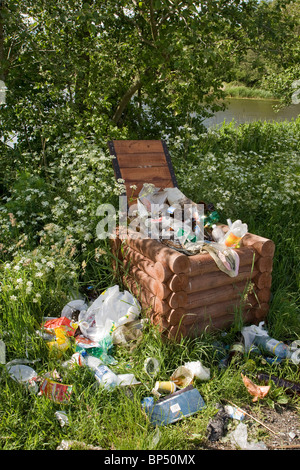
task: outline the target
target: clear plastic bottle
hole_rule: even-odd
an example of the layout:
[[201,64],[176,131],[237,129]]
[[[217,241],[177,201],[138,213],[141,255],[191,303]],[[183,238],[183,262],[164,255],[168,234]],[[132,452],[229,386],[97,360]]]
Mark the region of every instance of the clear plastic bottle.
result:
[[212,236],[214,240],[214,241],[219,242],[224,238],[224,233],[222,229],[218,226],[215,224],[213,225],[212,226]]
[[109,389],[113,388],[119,384],[120,380],[116,374],[109,368],[105,365],[99,365],[95,371],[95,377],[97,381],[107,389]]
[[260,347],[265,351],[270,353],[280,358],[290,358],[291,356],[291,352],[288,346],[284,343],[273,338],[271,338],[268,334],[264,334],[262,335],[256,335],[254,339],[254,344],[255,344]]
[[268,331],[264,327],[264,323],[262,320],[257,327],[257,325],[253,325],[242,328],[241,332],[244,338],[245,348],[246,353],[251,349],[252,345],[256,345],[259,349],[272,354],[272,355],[282,359],[288,358],[292,357],[293,352],[290,347],[281,341],[279,341],[269,336]]
[[229,231],[226,234],[223,239],[223,242],[226,246],[231,247],[236,247],[241,240],[243,236],[247,233],[248,229],[248,228],[247,224],[241,222],[241,220],[237,220],[229,227]]

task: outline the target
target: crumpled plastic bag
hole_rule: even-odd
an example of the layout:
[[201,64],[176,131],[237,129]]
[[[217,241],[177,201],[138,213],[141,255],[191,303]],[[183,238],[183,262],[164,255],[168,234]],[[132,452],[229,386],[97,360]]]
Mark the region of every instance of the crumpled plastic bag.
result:
[[254,402],[255,402],[260,398],[264,398],[268,393],[270,389],[270,386],[259,386],[255,384],[247,377],[242,374],[241,374],[244,384],[251,395],[254,396],[253,401]]
[[231,277],[236,277],[239,272],[240,259],[238,254],[235,250],[231,248],[216,242],[209,242],[199,241],[195,243],[186,243],[185,248],[190,254],[194,254],[205,251],[209,253],[214,260],[219,269]]
[[235,430],[228,435],[230,439],[232,444],[239,447],[242,450],[267,450],[267,446],[262,442],[248,442],[248,434],[247,425],[243,422],[239,423]]
[[202,361],[194,361],[192,362],[188,362],[184,364],[184,367],[188,368],[193,373],[194,377],[195,377],[201,380],[209,380],[210,378],[210,369],[205,367],[201,362]]
[[77,300],[72,300],[66,304],[62,310],[61,315],[62,317],[66,317],[72,320],[74,315],[77,313],[75,312],[80,312],[84,310],[86,311],[88,309],[88,305],[86,304],[85,300],[81,299],[75,299]]
[[128,322],[127,324],[118,326],[112,333],[112,340],[113,344],[123,345],[128,347],[132,346],[132,343],[136,341],[143,336],[142,327],[142,323],[138,322]]
[[258,326],[256,325],[247,326],[242,328],[241,333],[243,335],[245,347],[245,352],[248,352],[253,343],[256,336],[266,336],[268,335],[268,331],[263,328],[265,322],[263,321],[261,322],[260,322]]
[[78,322],[82,334],[93,341],[101,341],[105,336],[109,335],[119,326],[138,319],[141,309],[139,302],[135,299],[129,291],[120,292],[118,284],[114,286],[109,288],[100,295],[92,304],[87,311],[80,312]]

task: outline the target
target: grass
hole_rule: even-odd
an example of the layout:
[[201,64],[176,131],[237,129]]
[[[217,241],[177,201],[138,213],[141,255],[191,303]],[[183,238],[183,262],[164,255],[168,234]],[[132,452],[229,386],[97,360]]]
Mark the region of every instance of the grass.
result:
[[274,100],[276,99],[270,91],[259,88],[253,87],[249,87],[239,84],[232,84],[228,83],[230,84],[225,84],[224,88],[225,96],[227,97],[238,98],[261,99],[269,99]]
[[[0,333],[7,347],[7,361],[19,358],[38,360],[31,365],[40,376],[57,370],[63,382],[73,386],[70,404],[58,404],[44,397],[29,392],[24,385],[14,382],[8,375],[5,367],[1,364],[0,409],[0,449],[5,450],[54,450],[64,438],[109,450],[193,450],[205,448],[207,441],[207,425],[217,411],[216,404],[227,399],[242,407],[249,405],[253,411],[265,407],[278,408],[288,406],[299,412],[299,397],[289,395],[273,384],[267,397],[255,404],[241,381],[241,371],[254,381],[260,371],[299,382],[298,367],[288,361],[271,365],[261,356],[251,354],[235,360],[226,370],[219,367],[221,357],[216,342],[228,347],[239,337],[241,326],[238,313],[231,328],[213,333],[204,332],[196,339],[185,339],[178,343],[164,341],[153,325],[146,324],[141,342],[134,348],[116,347],[113,354],[117,362],[112,368],[116,373],[133,373],[143,384],[129,390],[119,387],[109,392],[96,386],[92,372],[86,368],[65,369],[61,363],[70,357],[74,349],[69,349],[62,358],[51,356],[45,342],[36,333],[44,316],[58,316],[72,294],[75,298],[79,292],[88,292],[91,286],[97,295],[106,287],[121,281],[115,278],[108,244],[94,245],[92,239],[87,245],[83,237],[94,229],[89,224],[94,210],[84,183],[80,188],[80,163],[77,170],[74,156],[70,175],[78,174],[76,200],[77,209],[82,210],[75,221],[71,206],[62,213],[61,208],[68,203],[68,194],[52,198],[52,216],[56,225],[42,230],[40,243],[33,244],[34,237],[28,237],[27,246],[24,237],[29,231],[29,224],[22,226],[22,214],[17,219],[17,225],[9,225],[3,206],[1,223],[6,235],[5,250],[2,257],[0,293],[1,303]],[[196,136],[189,134],[188,143],[181,136],[168,142],[180,188],[194,200],[213,201],[223,220],[240,218],[247,222],[250,231],[274,240],[276,247],[274,262],[272,288],[273,298],[267,320],[268,331],[274,338],[287,342],[300,339],[299,307],[299,149],[300,121],[272,124],[259,122],[236,127],[231,125]],[[206,408],[195,415],[169,426],[154,428],[141,410],[141,400],[151,394],[156,378],[150,378],[145,372],[143,366],[145,359],[154,356],[160,361],[159,380],[167,380],[175,369],[186,362],[200,360],[210,371],[210,381],[196,380],[195,384],[206,404]],[[70,425],[61,427],[54,412],[66,410]],[[16,216],[19,193],[9,203]],[[68,174],[64,166],[64,180],[68,183]],[[256,435],[261,437],[262,429],[258,426]],[[16,246],[21,239],[24,245]],[[67,238],[71,232],[74,238]]]

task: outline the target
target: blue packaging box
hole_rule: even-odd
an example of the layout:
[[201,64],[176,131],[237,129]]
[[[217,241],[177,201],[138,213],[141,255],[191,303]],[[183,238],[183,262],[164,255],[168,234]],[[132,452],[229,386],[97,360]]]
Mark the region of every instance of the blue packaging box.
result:
[[159,400],[152,406],[147,409],[150,420],[153,425],[166,425],[192,415],[204,408],[206,406],[204,401],[198,390],[191,385],[183,389],[178,391],[164,398]]

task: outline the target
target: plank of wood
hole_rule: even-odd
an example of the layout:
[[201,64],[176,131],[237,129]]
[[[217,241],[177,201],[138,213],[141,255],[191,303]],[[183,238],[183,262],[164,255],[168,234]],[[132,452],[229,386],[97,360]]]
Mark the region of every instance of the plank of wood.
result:
[[116,153],[134,153],[132,154],[141,153],[164,152],[163,146],[161,140],[113,140]]
[[136,154],[130,153],[129,154],[125,153],[118,153],[117,157],[119,164],[120,168],[143,168],[147,169],[149,167],[166,167],[167,163],[166,158],[164,153],[158,153],[151,152],[147,153],[140,153]]
[[157,167],[151,166],[153,167],[141,168],[124,168],[120,167],[121,174],[123,179],[127,182],[140,183],[140,182],[147,183],[151,183],[155,184],[153,180],[159,181],[163,180],[164,181],[170,182],[172,181],[169,169],[167,166],[161,167]]

